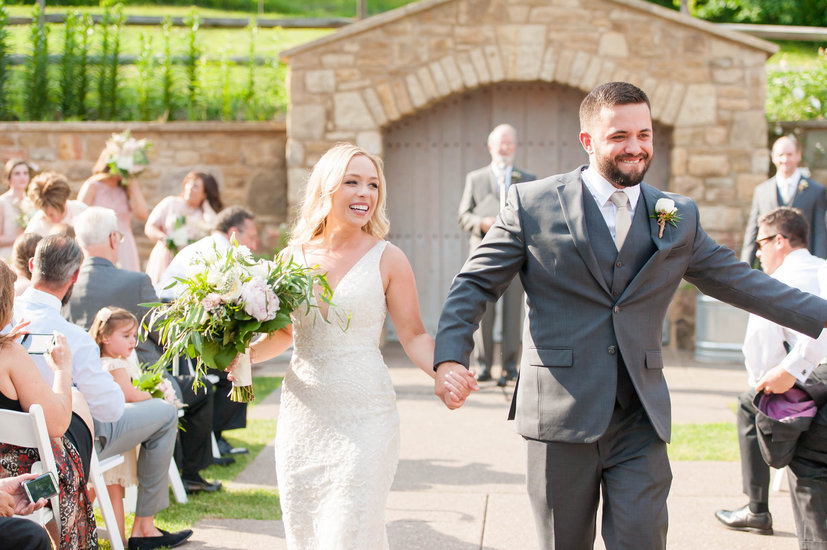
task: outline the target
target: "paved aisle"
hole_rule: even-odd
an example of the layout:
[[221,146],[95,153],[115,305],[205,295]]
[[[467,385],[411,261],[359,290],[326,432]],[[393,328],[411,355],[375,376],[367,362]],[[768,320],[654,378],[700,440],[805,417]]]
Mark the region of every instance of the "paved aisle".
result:
[[[510,395],[488,382],[460,411],[449,412],[433,396],[429,378],[408,363],[398,346],[390,346],[385,354],[396,389],[402,424],[401,460],[388,504],[388,528],[391,550],[534,550],[538,548],[524,485],[524,444],[505,419]],[[738,463],[682,462],[673,464],[674,481],[669,501],[670,519],[668,550],[720,549],[725,550],[796,550],[788,491],[774,494],[771,501],[777,535],[772,537],[729,531],[719,526],[713,516],[714,509],[743,504]],[[689,354],[667,354],[665,372],[672,390],[674,421],[679,423],[735,421],[731,406],[746,381],[743,367],[736,365],[705,365],[694,362]],[[196,525],[188,549],[286,549],[281,521],[203,520]],[[275,485],[273,447],[266,448],[235,482],[235,486]],[[277,415],[278,395],[274,395],[251,410],[257,415],[272,417]],[[266,375],[284,373],[285,358],[265,367]],[[596,549],[603,549],[598,529]]]

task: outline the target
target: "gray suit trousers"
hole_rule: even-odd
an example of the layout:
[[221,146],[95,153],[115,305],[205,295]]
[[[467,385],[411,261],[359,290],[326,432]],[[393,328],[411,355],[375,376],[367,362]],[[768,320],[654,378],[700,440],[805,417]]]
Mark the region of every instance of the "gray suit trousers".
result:
[[770,469],[763,457],[759,446],[756,422],[757,409],[753,402],[756,393],[754,389],[749,389],[740,394],[736,415],[742,475],[743,490],[752,502],[769,503]]
[[[519,278],[514,278],[502,296],[502,358],[501,363],[504,375],[506,371],[516,373],[520,362],[521,340],[521,324],[523,313],[524,293]],[[474,333],[474,357],[479,368],[485,372],[489,372],[494,362],[494,330],[496,307],[496,303],[488,303],[478,330]]]
[[639,401],[635,399],[627,410],[616,404],[609,426],[605,433],[594,443],[574,443],[543,441],[527,439],[527,486],[541,550],[592,550],[596,529],[596,516],[601,486],[603,498],[602,536],[607,550],[662,550],[666,548],[667,516],[666,502],[672,479],[665,442],[658,437]]
[[169,495],[167,478],[170,462],[173,454],[178,422],[177,410],[173,405],[160,399],[152,399],[145,401],[126,404],[123,416],[116,422],[105,422],[93,421],[97,438],[96,447],[100,460],[128,451],[141,444],[137,467],[138,492],[135,516],[149,518],[169,505]]

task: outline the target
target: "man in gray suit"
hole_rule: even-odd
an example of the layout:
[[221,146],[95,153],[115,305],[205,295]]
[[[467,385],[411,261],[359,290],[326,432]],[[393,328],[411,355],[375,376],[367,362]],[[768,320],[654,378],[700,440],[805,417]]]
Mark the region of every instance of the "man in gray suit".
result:
[[[647,94],[631,84],[617,82],[600,85],[585,98],[580,107],[581,142],[589,156],[589,165],[526,185],[511,187],[506,207],[454,280],[440,319],[435,348],[435,393],[441,397],[446,393],[445,380],[467,367],[473,332],[488,302],[495,301],[517,274],[526,292],[528,309],[521,369],[510,414],[527,443],[527,486],[542,549],[577,550],[593,547],[598,503],[603,489],[603,538],[608,549],[665,549],[667,525],[666,501],[672,478],[665,445],[670,440],[671,414],[660,344],[663,318],[682,277],[714,297],[810,335],[819,335],[827,320],[827,301],[791,288],[738,261],[732,251],[715,243],[701,228],[697,206],[688,198],[662,192],[641,182],[653,156],[652,125]],[[460,380],[463,387],[464,398],[474,388]]]
[[[535,180],[535,176],[518,169],[513,164],[517,140],[515,128],[507,124],[499,124],[488,136],[487,145],[491,158],[491,164],[468,173],[458,212],[460,225],[470,236],[470,251],[474,250],[493,224],[506,198],[508,189],[512,184]],[[520,352],[520,327],[522,315],[523,289],[518,280],[514,280],[502,296],[502,313],[501,320],[502,332],[501,357],[502,373],[497,385],[505,386],[508,380],[516,379]],[[494,357],[494,342],[493,333],[496,309],[492,303],[486,310],[474,339],[475,346],[474,350],[475,360],[479,369],[477,376],[478,381],[491,381],[491,369]]]
[[[149,309],[139,304],[158,302],[150,277],[146,273],[120,269],[115,266],[120,246],[117,217],[111,209],[93,206],[78,215],[73,222],[78,242],[81,246],[85,258],[81,266],[69,301],[63,306],[62,313],[70,321],[88,331],[99,309],[108,306],[117,306],[133,313],[140,322]],[[185,406],[176,448],[176,463],[181,467],[183,484],[188,493],[204,491],[211,492],[221,489],[221,483],[206,481],[198,472],[214,463],[211,444],[211,433],[213,422],[214,392],[211,384],[202,385],[197,391],[193,389],[193,378],[189,376],[171,377]],[[138,343],[136,350],[139,361],[152,365],[161,357],[162,350],[151,336]],[[231,459],[223,459],[225,463],[235,462]]]
[[809,247],[810,254],[827,260],[827,227],[825,220],[827,213],[827,191],[824,186],[803,175],[799,167],[802,158],[800,145],[794,136],[782,136],[775,141],[772,148],[772,161],[777,171],[775,176],[756,187],[746,228],[741,253],[741,260],[755,266],[756,258],[756,244],[759,222],[763,217],[780,206],[790,206],[800,210],[810,225]]

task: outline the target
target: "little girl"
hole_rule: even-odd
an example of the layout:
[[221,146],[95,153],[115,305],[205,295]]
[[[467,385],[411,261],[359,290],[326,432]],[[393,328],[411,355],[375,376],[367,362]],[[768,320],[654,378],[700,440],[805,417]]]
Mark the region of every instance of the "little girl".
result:
[[[133,352],[137,342],[138,320],[132,313],[122,308],[111,306],[98,311],[89,332],[100,348],[101,362],[104,370],[108,371],[122,389],[126,403],[134,403],[152,399],[152,395],[135,387],[132,383],[132,379],[141,377],[141,371]],[[126,546],[123,502],[125,487],[137,485],[137,457],[139,446],[132,450],[123,454],[125,459],[123,464],[104,472],[104,478],[121,535]],[[163,392],[165,400],[180,408],[181,405],[169,381],[163,378],[158,387]]]

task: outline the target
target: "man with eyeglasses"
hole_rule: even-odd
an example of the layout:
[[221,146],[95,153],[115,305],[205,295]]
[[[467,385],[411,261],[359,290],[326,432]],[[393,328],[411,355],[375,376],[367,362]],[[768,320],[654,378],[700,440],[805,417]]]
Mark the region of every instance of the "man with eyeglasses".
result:
[[[750,388],[739,396],[737,419],[744,493],[749,497],[749,504],[735,510],[718,510],[715,515],[727,527],[769,535],[773,534],[772,519],[768,506],[770,470],[760,451],[755,420],[758,411],[753,402],[757,392],[783,394],[798,381],[804,384],[815,370],[821,378],[826,368],[819,365],[827,353],[827,331],[823,331],[819,339],[814,339],[751,313],[749,318],[743,347]],[[807,249],[810,232],[808,223],[800,210],[788,207],[780,207],[770,212],[760,220],[754,246],[763,271],[781,282],[812,294],[827,296],[827,262],[811,254]]]

